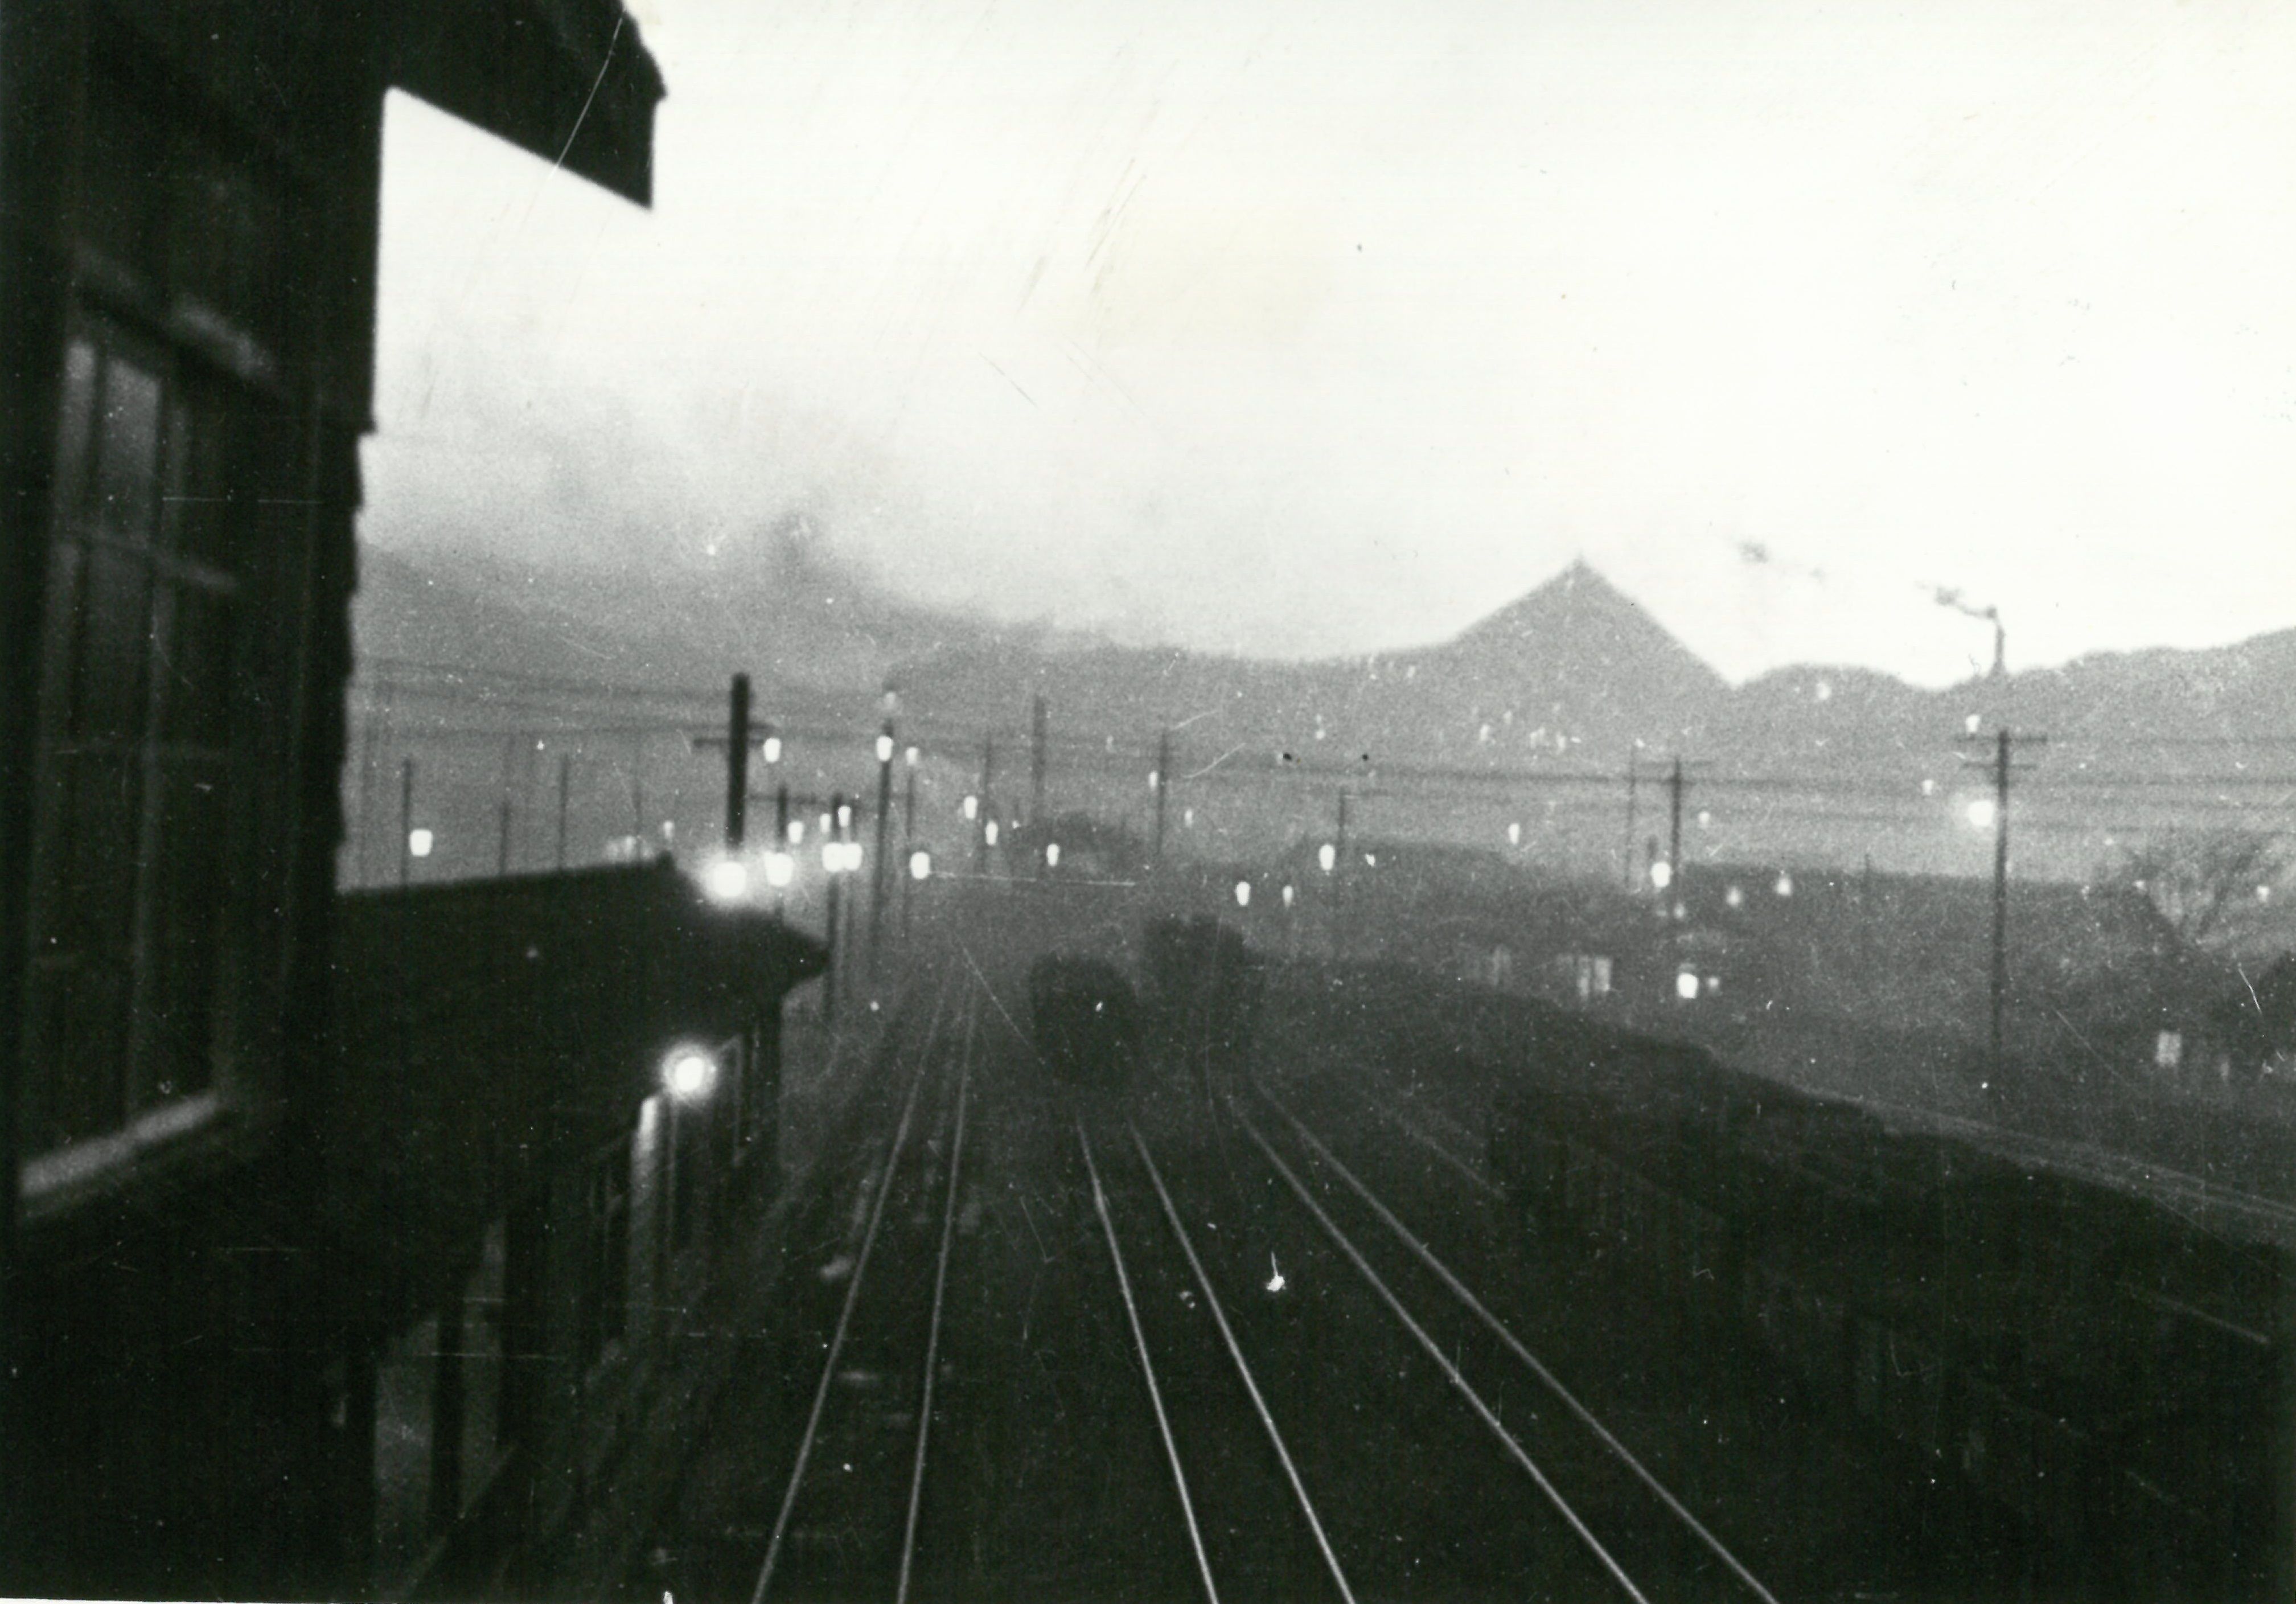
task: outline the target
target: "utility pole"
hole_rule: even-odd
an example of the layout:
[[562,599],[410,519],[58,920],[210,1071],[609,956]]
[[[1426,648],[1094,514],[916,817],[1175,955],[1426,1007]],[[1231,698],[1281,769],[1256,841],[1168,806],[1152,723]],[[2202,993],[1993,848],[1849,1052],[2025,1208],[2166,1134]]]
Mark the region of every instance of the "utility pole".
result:
[[504,878],[508,875],[512,853],[512,775],[521,743],[517,736],[505,736],[498,810],[497,876]]
[[[828,874],[824,940],[829,957],[824,979],[824,1012],[832,1021],[836,1015],[839,976],[842,958],[840,949],[842,868]],[[841,792],[832,795],[830,828],[827,834],[828,841],[841,843],[846,834],[847,808]]]
[[1168,728],[1160,732],[1156,765],[1152,778],[1154,796],[1154,863],[1160,868],[1163,861],[1166,838],[1167,806],[1170,779],[1171,753],[1171,732]]
[[1048,710],[1045,696],[1040,693],[1034,696],[1032,706],[1031,806],[1029,821],[1033,827],[1044,821],[1048,734]]
[[414,777],[414,761],[411,756],[401,760],[401,803],[398,836],[398,884],[404,890],[410,882],[412,856],[411,814]]
[[882,946],[890,849],[892,770],[896,743],[894,721],[890,717],[884,721],[876,746],[879,766],[875,853],[872,867],[872,901],[869,958],[873,975],[876,968]]
[[976,874],[985,880],[989,871],[988,840],[988,822],[994,815],[991,796],[995,752],[994,736],[992,733],[984,736],[982,763],[977,800],[976,838]]
[[727,777],[725,819],[725,845],[728,851],[738,851],[744,844],[748,794],[748,763],[750,741],[750,679],[746,673],[734,673],[731,682],[727,736]]
[[562,872],[568,867],[568,822],[570,784],[570,753],[562,753],[559,768],[556,841],[556,868]]
[[1678,755],[1674,758],[1669,780],[1669,892],[1678,906],[1682,893],[1682,824],[1685,780],[1682,761]]
[[[1990,767],[1993,778],[1994,875],[1989,998],[1989,1066],[1994,1082],[1998,1085],[2005,1073],[2005,1005],[2008,978],[2006,952],[2009,856],[2009,810],[2013,750],[2020,744],[2043,745],[2048,737],[2039,735],[2014,735],[2005,724],[1996,732],[1990,761],[1972,754],[1964,756],[1964,764]],[[1966,737],[1964,744],[1983,745],[1981,736]]]
[[1636,890],[1634,866],[1635,835],[1636,825],[1638,774],[1639,769],[1638,746],[1630,746],[1627,776],[1627,798],[1624,848],[1624,888],[1630,893]]
[[904,807],[903,844],[898,872],[901,887],[901,934],[905,945],[911,939],[914,879],[910,867],[915,850],[914,828],[917,793],[917,747],[907,748]]

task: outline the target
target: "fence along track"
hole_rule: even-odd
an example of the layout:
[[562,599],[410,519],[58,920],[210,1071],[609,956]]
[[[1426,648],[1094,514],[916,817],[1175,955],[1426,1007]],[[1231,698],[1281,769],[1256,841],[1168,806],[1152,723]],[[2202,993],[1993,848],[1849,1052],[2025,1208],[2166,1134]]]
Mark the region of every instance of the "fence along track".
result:
[[[1685,1507],[1439,1259],[1270,1090],[1256,1086],[1260,1096],[1288,1123],[1305,1146],[1366,1205],[1427,1270],[1435,1275],[1478,1320],[1742,1583],[1765,1604],[1779,1604],[1769,1590]],[[1247,1131],[1267,1151],[1266,1142],[1239,1111]]]
[[938,1036],[947,998],[947,983],[945,980],[919,1053],[919,1061],[904,1101],[901,1115],[885,1158],[865,1230],[796,1456],[750,1602],[762,1604],[770,1586],[817,1435],[829,1394],[889,1198],[906,1144],[919,1093],[930,1071],[931,1049]]
[[1259,1390],[1211,1281],[1197,1254],[1150,1150],[1136,1128],[1128,1119],[1127,1129],[1153,1186],[1166,1220],[1179,1244],[1268,1438],[1276,1453],[1320,1552],[1343,1600],[1355,1604],[1355,1596],[1287,1448]]
[[1136,1351],[1181,1506],[1197,1568],[1209,1604],[1220,1604],[1185,1472],[1163,1399],[1088,1137],[1079,1117],[1075,1127],[1092,1186],[1094,1205],[1108,1246]]

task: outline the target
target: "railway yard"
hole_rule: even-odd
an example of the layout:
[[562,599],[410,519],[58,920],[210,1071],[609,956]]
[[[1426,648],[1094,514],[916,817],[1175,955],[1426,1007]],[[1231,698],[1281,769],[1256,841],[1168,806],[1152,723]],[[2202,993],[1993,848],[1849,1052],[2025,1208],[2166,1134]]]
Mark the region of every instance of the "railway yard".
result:
[[1128,1085],[1080,1083],[1049,1073],[1030,1026],[1028,965],[1045,938],[991,945],[978,921],[885,983],[873,1023],[822,1082],[840,1098],[809,1152],[793,1156],[783,1204],[729,1384],[626,1583],[629,1599],[1809,1599],[2100,1596],[2099,1578],[2054,1559],[1936,1453],[1833,1418],[1792,1369],[1698,1301],[1603,1250],[1559,1247],[1507,1197],[1481,1115],[1441,1077],[1454,1048],[1353,1010],[1343,973],[1275,970],[1248,1053],[1205,1052],[1151,1016]]

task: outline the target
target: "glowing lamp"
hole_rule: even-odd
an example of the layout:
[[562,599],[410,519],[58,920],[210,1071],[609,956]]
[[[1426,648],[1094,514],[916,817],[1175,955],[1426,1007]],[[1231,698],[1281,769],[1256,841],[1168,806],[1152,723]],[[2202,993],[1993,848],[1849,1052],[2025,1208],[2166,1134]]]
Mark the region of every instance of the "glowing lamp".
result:
[[768,765],[778,763],[782,757],[783,744],[779,736],[767,736],[763,742],[763,759]]
[[1241,908],[1248,908],[1250,902],[1251,886],[1249,880],[1239,880],[1234,888],[1234,895],[1237,905]]
[[918,765],[920,759],[920,749],[913,744],[906,748],[905,761],[907,767],[914,768]]
[[999,836],[999,827],[996,821],[989,820],[985,827],[985,840],[987,845],[993,847],[997,844]]
[[1972,827],[1980,830],[1989,830],[1995,827],[1997,818],[1997,806],[1994,798],[1980,797],[1969,802],[1966,809],[1966,818]]
[[1317,860],[1323,872],[1329,874],[1333,871],[1336,862],[1336,849],[1333,844],[1327,843],[1318,846]]
[[931,872],[931,861],[930,852],[920,848],[911,853],[908,860],[908,871],[912,880],[921,882],[929,878]]
[[1281,895],[1283,906],[1288,909],[1293,906],[1295,899],[1295,887],[1287,884],[1282,887]]
[[434,845],[434,833],[427,828],[417,828],[410,831],[408,837],[408,850],[411,856],[419,859],[426,858],[430,855]]
[[1700,993],[1700,978],[1694,972],[1685,970],[1677,974],[1675,989],[1677,999],[1685,1001],[1696,999]]
[[979,812],[979,799],[976,795],[968,794],[963,800],[961,809],[963,817],[969,821],[976,819]]
[[1673,866],[1668,860],[1660,860],[1652,862],[1649,870],[1649,878],[1653,888],[1661,891],[1667,890],[1674,879]]
[[1048,868],[1057,868],[1061,858],[1061,847],[1057,842],[1047,843],[1045,851],[1046,861]]
[[790,852],[778,851],[767,853],[764,860],[765,876],[768,885],[776,890],[786,888],[794,880],[795,859]]
[[711,901],[722,904],[738,902],[747,895],[750,886],[750,872],[747,865],[739,858],[722,856],[709,862],[702,870],[701,879],[703,891]]
[[663,1087],[680,1103],[693,1104],[706,1099],[714,1089],[719,1073],[716,1057],[704,1049],[687,1043],[671,1049],[661,1064]]
[[877,757],[880,763],[889,763],[892,758],[895,744],[891,735],[882,735],[876,739],[875,749]]

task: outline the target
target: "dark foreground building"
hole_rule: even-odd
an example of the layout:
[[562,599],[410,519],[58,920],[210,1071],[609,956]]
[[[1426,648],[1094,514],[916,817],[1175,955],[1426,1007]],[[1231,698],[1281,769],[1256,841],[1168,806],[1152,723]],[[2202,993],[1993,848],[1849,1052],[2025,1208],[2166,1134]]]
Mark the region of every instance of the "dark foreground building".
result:
[[365,1115],[331,1049],[329,960],[359,439],[369,426],[382,99],[396,86],[642,204],[648,199],[656,70],[617,0],[0,0],[0,1590],[269,1596],[364,1588],[369,1544],[346,1534],[340,1475],[365,1385],[321,1236],[329,1145]]

